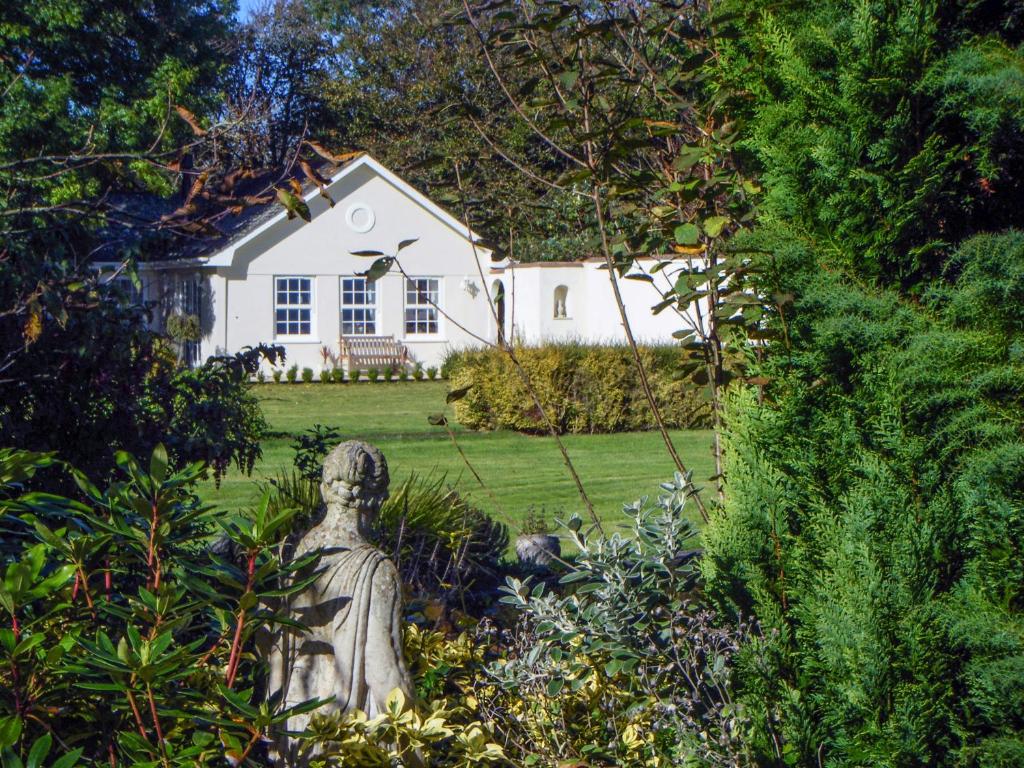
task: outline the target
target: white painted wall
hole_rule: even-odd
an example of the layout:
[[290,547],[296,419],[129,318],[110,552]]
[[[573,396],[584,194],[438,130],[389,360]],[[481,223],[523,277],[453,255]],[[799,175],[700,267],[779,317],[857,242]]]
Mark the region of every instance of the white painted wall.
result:
[[[377,335],[392,335],[407,346],[412,360],[427,366],[440,364],[448,347],[462,347],[477,343],[471,333],[486,334],[488,312],[476,261],[477,256],[466,238],[367,166],[344,177],[330,189],[336,204],[332,209],[321,196],[309,201],[313,219],[308,224],[299,219],[284,221],[242,245],[234,255],[231,266],[208,268],[212,318],[204,344],[204,354],[234,353],[244,346],[262,342],[280,344],[286,349],[287,366],[322,368],[321,347],[327,346],[337,353],[340,331],[341,278],[367,270],[375,259],[351,255],[354,251],[375,250],[394,255],[400,241],[417,239],[400,253],[400,264],[408,276],[439,278],[439,304],[450,318],[440,317],[438,334],[414,335],[405,333],[404,315],[405,303],[404,278],[395,267],[377,282]],[[274,278],[282,276],[310,277],[314,294],[311,333],[306,337],[279,338],[274,331]],[[365,207],[373,212],[374,224],[367,232],[356,231],[365,223]],[[352,206],[360,206],[354,230],[347,217]],[[464,287],[468,282],[477,289],[475,297]]]
[[[461,224],[368,157],[338,174],[329,189],[336,204],[333,208],[318,194],[307,197],[313,221],[283,219],[259,229],[197,267],[171,264],[143,266],[149,300],[198,269],[203,281],[201,358],[238,352],[241,348],[262,343],[283,345],[287,368],[294,364],[319,371],[323,367],[322,347],[339,352],[341,279],[367,270],[375,258],[354,256],[354,251],[373,250],[394,255],[400,241],[416,239],[398,255],[401,266],[409,276],[439,279],[439,331],[433,335],[406,334],[404,278],[396,267],[377,281],[377,335],[393,336],[408,348],[412,361],[437,367],[449,349],[474,347],[497,338],[498,329],[489,307],[488,296],[496,296],[498,283],[504,286],[506,336],[513,328],[517,339],[526,343],[573,339],[593,343],[625,341],[625,335],[606,270],[598,259],[567,263],[541,263],[492,267],[488,250],[473,248]],[[636,340],[651,343],[671,343],[673,334],[691,323],[668,308],[656,317],[651,310],[685,262],[654,275],[655,283],[620,278],[618,282]],[[309,277],[313,295],[311,334],[301,337],[278,337],[275,332],[274,277]],[[555,316],[555,295],[560,286],[566,290],[566,316]],[[658,262],[641,259],[634,271],[649,271]]]
[[[507,295],[513,295],[511,304],[517,338],[527,344],[556,340],[576,339],[593,343],[624,342],[626,337],[607,271],[598,260],[574,263],[534,263],[492,270],[491,281],[502,280]],[[693,322],[692,310],[685,319],[670,308],[655,316],[651,309],[661,301],[662,295],[673,283],[680,267],[672,267],[653,276],[656,283],[620,278],[618,284],[634,336],[638,342],[671,343],[673,333]],[[555,291],[560,286],[567,287],[566,318],[555,317]],[[658,262],[642,259],[633,272],[646,272]]]

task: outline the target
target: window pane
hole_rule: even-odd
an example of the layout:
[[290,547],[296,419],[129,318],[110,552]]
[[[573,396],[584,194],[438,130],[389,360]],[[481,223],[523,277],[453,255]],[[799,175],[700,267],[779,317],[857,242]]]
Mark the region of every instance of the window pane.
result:
[[312,326],[312,279],[307,277],[275,277],[275,334],[283,336],[310,335]]
[[374,305],[376,301],[374,282],[367,282],[365,278],[357,277],[346,277],[341,279],[341,331],[343,335],[367,335],[376,333]]
[[435,278],[408,278],[406,284],[405,332],[409,334],[436,334],[439,330],[438,311],[436,307],[439,297],[439,280]]

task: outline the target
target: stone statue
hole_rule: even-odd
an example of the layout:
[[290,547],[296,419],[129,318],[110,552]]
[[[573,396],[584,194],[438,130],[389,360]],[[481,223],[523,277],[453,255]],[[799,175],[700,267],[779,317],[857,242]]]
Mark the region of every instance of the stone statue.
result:
[[[377,448],[357,440],[339,444],[325,459],[320,492],[327,508],[324,520],[307,532],[296,545],[295,558],[316,550],[322,551],[317,580],[291,598],[282,610],[309,630],[305,632],[285,627],[275,638],[269,655],[270,667],[269,693],[283,693],[282,706],[292,706],[312,698],[334,700],[316,712],[349,712],[358,708],[372,718],[383,710],[387,694],[399,687],[411,701],[414,688],[403,658],[401,638],[401,582],[395,565],[366,539],[371,524],[387,494],[389,480],[386,460]],[[294,753],[297,742],[278,744],[278,753],[286,765],[301,765],[305,761]],[[287,730],[304,730],[311,715],[299,715],[289,719]]]

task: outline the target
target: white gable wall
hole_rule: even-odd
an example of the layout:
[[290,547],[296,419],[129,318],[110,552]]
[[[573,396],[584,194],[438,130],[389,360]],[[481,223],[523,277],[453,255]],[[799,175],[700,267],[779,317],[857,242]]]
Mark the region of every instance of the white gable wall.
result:
[[[309,200],[313,220],[307,224],[300,219],[280,222],[236,248],[230,266],[214,267],[210,278],[213,318],[204,353],[234,353],[244,346],[261,342],[280,344],[286,348],[287,366],[322,368],[321,347],[325,345],[337,353],[340,330],[341,278],[366,271],[375,259],[351,255],[353,251],[375,250],[394,255],[401,240],[417,239],[399,254],[401,266],[410,277],[429,277],[439,279],[439,305],[450,318],[440,317],[437,335],[406,334],[404,279],[396,268],[377,281],[377,335],[390,335],[406,344],[413,361],[438,366],[448,346],[463,347],[476,342],[470,333],[487,334],[487,309],[475,258],[487,258],[487,253],[473,247],[464,236],[366,165],[344,176],[329,189],[337,205],[332,209],[320,195]],[[280,338],[275,334],[274,278],[283,276],[310,277],[313,285],[312,330],[307,338]],[[368,208],[376,219],[370,231],[359,232]],[[360,207],[354,229],[346,217],[353,205]],[[463,285],[470,281],[478,289],[475,298]]]

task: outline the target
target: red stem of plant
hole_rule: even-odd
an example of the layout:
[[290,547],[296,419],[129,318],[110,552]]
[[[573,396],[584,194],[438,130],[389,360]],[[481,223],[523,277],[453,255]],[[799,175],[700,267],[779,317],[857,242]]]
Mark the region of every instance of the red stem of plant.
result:
[[86,575],[80,565],[76,574],[75,583],[73,591],[73,600],[78,590],[80,584],[85,597],[88,608],[95,613],[93,600],[90,594]]
[[244,624],[246,611],[242,609],[239,614],[238,621],[232,645],[226,677],[226,683],[229,689],[232,687],[235,678],[240,655],[242,632]]
[[[246,615],[245,609],[240,609],[230,655],[226,677],[226,683],[229,689],[233,686],[240,660],[243,629]],[[246,589],[244,594],[248,594],[252,588],[254,579],[256,554],[251,551],[248,556]]]
[[[14,696],[16,711],[19,715],[22,714],[24,708],[20,693],[20,684],[17,665],[13,658],[10,660],[10,666],[12,678],[12,691]],[[12,612],[12,630],[16,644],[20,638],[20,626],[15,615]]]
[[253,732],[252,737],[246,746],[239,759],[238,764],[242,765],[257,742],[261,734],[259,730]]
[[138,730],[141,736],[148,744],[149,742],[139,708],[133,694],[130,689],[126,691],[126,695],[134,716]]
[[155,701],[151,687],[147,685],[147,696],[156,733],[162,753],[164,750],[164,739]]

